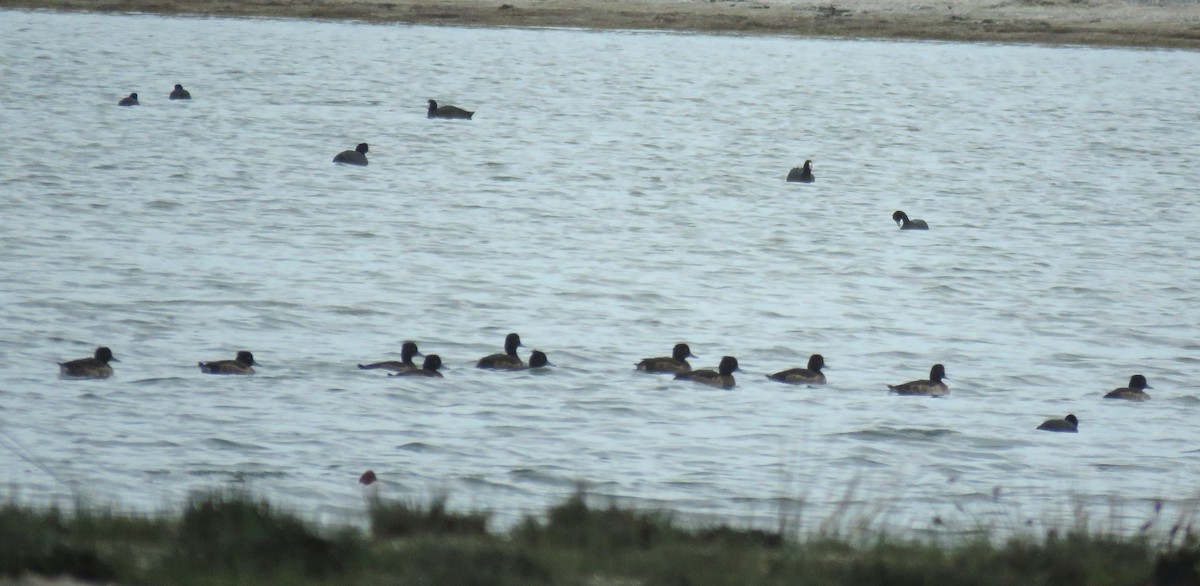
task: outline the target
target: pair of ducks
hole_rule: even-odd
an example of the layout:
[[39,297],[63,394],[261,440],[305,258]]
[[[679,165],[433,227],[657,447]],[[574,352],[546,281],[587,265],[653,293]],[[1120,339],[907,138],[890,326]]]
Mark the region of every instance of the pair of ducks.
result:
[[[439,106],[435,100],[429,99],[428,103],[427,118],[454,119],[461,119],[470,120],[475,113],[452,105]],[[366,155],[370,149],[367,143],[359,143],[354,150],[348,150],[338,153],[333,159],[333,163],[367,166],[368,162]]]
[[[1138,374],[1131,377],[1128,386],[1115,389],[1106,394],[1103,398],[1136,401],[1144,401],[1149,399],[1149,395],[1144,390],[1151,388],[1144,375]],[[1057,432],[1077,433],[1079,421],[1075,414],[1068,414],[1065,418],[1048,420],[1038,426],[1038,430]]]
[[[416,343],[411,341],[405,341],[402,345],[400,361],[384,361],[366,364],[358,364],[358,369],[382,369],[392,371],[388,376],[422,376],[436,378],[443,378],[442,374],[438,370],[443,366],[439,355],[433,354],[426,356],[422,355],[419,351]],[[422,365],[418,367],[412,360],[417,356],[424,356],[425,358]]]
[[[801,167],[792,168],[789,172],[786,179],[787,182],[811,183],[815,182],[815,177],[812,171],[812,160],[806,160]],[[921,219],[910,220],[905,212],[897,210],[892,217],[902,230],[929,230],[928,223]]]
[[[1115,389],[1107,393],[1103,398],[1136,401],[1144,401],[1150,398],[1144,389],[1152,389],[1145,376],[1140,374],[1132,376],[1127,386]],[[1048,420],[1038,426],[1037,430],[1056,432],[1078,433],[1079,420],[1074,414],[1068,414],[1065,418]]]
[[[941,379],[945,378],[944,365],[936,364],[931,371],[930,380],[912,382],[888,388],[900,394],[917,394],[935,396],[942,396],[950,392]],[[1144,401],[1150,399],[1144,389],[1151,388],[1142,374],[1132,375],[1128,386],[1115,389],[1107,393],[1103,398],[1138,401]],[[1078,418],[1073,414],[1068,414],[1065,418],[1048,420],[1039,425],[1036,429],[1044,431],[1078,433]]]
[[[92,357],[73,360],[59,364],[61,375],[74,378],[107,378],[113,375],[113,370],[109,363],[119,361],[108,347],[98,347]],[[197,363],[202,373],[212,374],[254,374],[253,366],[258,365],[250,351],[239,351],[234,360],[222,360]]]
[[[361,369],[385,369],[393,372],[388,376],[420,376],[442,378],[442,374],[438,371],[442,365],[440,357],[435,354],[426,356],[423,364],[418,368],[412,359],[416,356],[422,356],[415,342],[407,341],[402,344],[401,361],[386,361],[357,365]],[[511,333],[506,336],[504,353],[491,354],[480,359],[476,364],[477,368],[501,370],[521,370],[543,368],[552,365],[543,351],[535,350],[531,353],[528,363],[523,362],[517,354],[517,348],[523,346],[518,333]]]
[[[1104,396],[1105,399],[1116,399],[1138,401],[1144,401],[1149,399],[1149,395],[1145,391],[1149,386],[1146,379],[1142,374],[1132,375],[1128,386],[1115,389]],[[1078,433],[1079,419],[1073,414],[1069,414],[1062,419],[1053,419],[1045,421],[1035,429],[1039,430],[1053,432]]]
[[[169,99],[174,100],[190,100],[192,95],[180,84],[175,84],[174,89],[169,95]],[[134,92],[123,98],[118,103],[119,106],[135,106],[140,105],[137,92]]]

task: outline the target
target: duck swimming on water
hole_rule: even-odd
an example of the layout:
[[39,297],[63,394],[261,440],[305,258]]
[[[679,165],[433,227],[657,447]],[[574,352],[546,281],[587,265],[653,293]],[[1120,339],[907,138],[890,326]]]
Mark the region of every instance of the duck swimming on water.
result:
[[815,181],[815,177],[812,172],[811,166],[813,161],[807,160],[803,163],[803,167],[792,168],[789,173],[786,180],[788,182],[796,182],[811,183]]
[[349,150],[343,151],[337,154],[333,160],[334,163],[364,166],[368,165],[366,154],[369,150],[368,143],[359,143],[353,151]]
[[797,384],[820,385],[826,384],[826,376],[820,371],[826,366],[822,355],[818,354],[814,354],[810,356],[807,364],[807,368],[795,368],[768,375],[767,378],[777,381],[792,384]]
[[1152,388],[1148,383],[1146,377],[1140,374],[1132,376],[1127,387],[1118,388],[1111,391],[1104,396],[1105,399],[1119,399],[1135,401],[1145,401],[1151,397],[1143,390]]
[[643,359],[635,366],[636,370],[652,373],[667,373],[676,374],[689,371],[691,367],[686,358],[696,358],[691,352],[688,343],[678,343],[673,347],[672,356],[668,357],[659,357]]
[[1039,430],[1055,432],[1078,433],[1078,419],[1072,414],[1068,414],[1065,418],[1048,420],[1044,422],[1035,429]]
[[506,336],[504,345],[505,349],[504,353],[491,354],[480,359],[477,364],[477,368],[514,370],[526,368],[524,364],[517,354],[517,348],[521,346],[521,341],[518,333],[511,333]]
[[539,350],[535,350],[531,352],[529,360],[525,368],[530,369],[539,369],[554,365],[548,360],[547,354]]
[[203,362],[198,363],[201,372],[209,374],[227,374],[250,375],[256,373],[252,367],[258,364],[255,360],[251,352],[242,350],[238,352],[234,360],[226,360]]
[[428,103],[427,118],[456,119],[463,119],[470,120],[474,113],[452,105],[439,106],[435,100],[429,99]]
[[423,356],[418,350],[417,343],[410,341],[405,341],[402,345],[400,361],[385,361],[366,364],[358,364],[358,368],[363,369],[383,369],[395,372],[402,372],[421,369],[413,362],[413,356]]
[[892,217],[894,221],[898,224],[901,230],[928,230],[929,228],[927,223],[923,220],[910,220],[905,212],[901,211],[895,211]]
[[427,355],[421,367],[417,369],[406,370],[387,375],[390,376],[419,376],[439,378],[443,378],[443,376],[438,370],[442,367],[442,362],[439,356],[435,354]]
[[889,390],[901,395],[915,395],[924,396],[941,397],[949,394],[949,388],[942,380],[946,378],[944,365],[940,364],[935,364],[931,369],[928,380],[917,380],[894,386],[888,385]]
[[120,362],[113,355],[111,350],[107,347],[98,347],[91,358],[84,358],[58,363],[61,376],[81,378],[108,378],[114,373],[108,362]]
[[733,372],[739,370],[737,358],[730,356],[724,356],[721,361],[716,371],[710,369],[696,370],[680,373],[675,376],[675,380],[687,380],[724,389],[732,389],[736,383]]

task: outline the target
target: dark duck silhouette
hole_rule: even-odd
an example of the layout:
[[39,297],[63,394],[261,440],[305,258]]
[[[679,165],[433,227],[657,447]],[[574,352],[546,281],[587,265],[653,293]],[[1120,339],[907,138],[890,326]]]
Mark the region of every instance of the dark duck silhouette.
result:
[[1048,420],[1039,425],[1036,429],[1045,431],[1074,433],[1078,433],[1078,419],[1072,414],[1068,414],[1065,418]]
[[333,159],[334,164],[335,163],[365,166],[369,165],[365,154],[369,151],[368,143],[359,143],[354,151],[349,150],[343,151],[337,154]]
[[686,358],[696,358],[691,352],[688,343],[678,343],[673,347],[672,356],[664,357],[646,358],[637,363],[636,370],[652,373],[668,373],[675,374],[690,371],[691,367]]
[[384,361],[366,364],[358,364],[358,368],[363,369],[383,369],[395,372],[402,372],[414,370],[419,370],[421,367],[415,364],[413,360],[413,356],[423,356],[418,350],[417,343],[410,341],[405,341],[402,345],[400,361]]
[[84,378],[106,378],[114,374],[109,362],[119,362],[108,347],[98,347],[94,352],[93,357],[73,360],[66,362],[58,363],[61,375],[69,377]]
[[791,169],[787,176],[787,182],[794,182],[811,183],[815,181],[815,177],[811,171],[812,160],[806,160],[802,167],[796,167]]
[[724,389],[732,389],[736,383],[733,372],[739,370],[737,358],[730,356],[724,356],[721,361],[716,371],[710,369],[696,370],[680,373],[675,376],[675,380],[687,380]]
[[535,369],[547,367],[553,365],[548,359],[547,355],[543,352],[539,350],[534,350],[531,354],[527,365],[526,366],[527,369]]
[[920,380],[908,382],[900,385],[888,386],[891,391],[901,395],[914,395],[940,397],[950,394],[949,388],[942,380],[946,378],[944,366],[941,364],[936,364],[931,368],[929,380]]
[[389,374],[389,376],[418,376],[440,378],[444,377],[438,370],[442,367],[442,362],[439,356],[435,354],[427,355],[421,367],[417,369],[407,370]]
[[826,366],[822,355],[818,354],[814,354],[810,356],[807,364],[807,368],[795,368],[775,373],[767,376],[769,379],[790,384],[798,384],[821,385],[826,384],[826,376],[820,371]]
[[1123,387],[1115,389],[1106,394],[1103,398],[1110,399],[1118,399],[1136,401],[1145,401],[1151,397],[1143,390],[1153,388],[1147,383],[1147,379],[1142,374],[1137,374],[1132,376],[1127,387]]
[[258,365],[251,352],[242,350],[238,352],[234,360],[226,360],[203,362],[198,363],[201,372],[209,374],[228,374],[251,375],[255,373],[253,366]]
[[452,105],[439,106],[435,100],[429,99],[428,103],[427,118],[456,119],[463,119],[470,120],[474,113]]
[[898,224],[901,230],[928,230],[929,228],[927,223],[923,220],[910,220],[905,212],[901,211],[895,211],[892,217],[894,221]]
[[506,352],[489,355],[480,359],[477,364],[477,368],[494,369],[505,369],[509,370],[522,369],[526,367],[517,354],[517,348],[521,346],[521,341],[518,333],[511,333],[506,336],[504,347]]

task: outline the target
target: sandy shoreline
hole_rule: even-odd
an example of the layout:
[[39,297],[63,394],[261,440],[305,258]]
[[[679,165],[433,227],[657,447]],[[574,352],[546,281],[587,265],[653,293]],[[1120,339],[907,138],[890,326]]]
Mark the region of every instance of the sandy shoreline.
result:
[[853,38],[910,39],[1185,48],[1200,49],[1200,0],[681,0],[109,0],[0,0],[0,8],[30,8],[55,10],[334,19],[464,26],[564,27],[663,30]]

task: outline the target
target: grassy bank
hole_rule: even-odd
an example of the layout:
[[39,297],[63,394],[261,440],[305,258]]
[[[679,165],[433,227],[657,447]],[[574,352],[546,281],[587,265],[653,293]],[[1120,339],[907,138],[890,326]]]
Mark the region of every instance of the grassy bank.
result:
[[467,585],[666,585],[837,584],[872,585],[1129,584],[1199,585],[1200,543],[1188,528],[1175,528],[1166,539],[1111,535],[1078,529],[994,542],[986,538],[916,541],[882,535],[785,537],[776,533],[720,525],[688,526],[664,512],[591,506],[578,495],[501,533],[487,531],[487,514],[450,512],[439,499],[423,505],[378,501],[371,506],[369,533],[355,528],[319,528],[266,502],[245,495],[211,494],[194,496],[182,513],[147,517],[80,510],[69,513],[7,505],[0,509],[0,581],[40,576],[119,584],[383,584],[444,586]]

